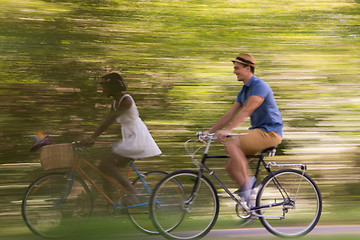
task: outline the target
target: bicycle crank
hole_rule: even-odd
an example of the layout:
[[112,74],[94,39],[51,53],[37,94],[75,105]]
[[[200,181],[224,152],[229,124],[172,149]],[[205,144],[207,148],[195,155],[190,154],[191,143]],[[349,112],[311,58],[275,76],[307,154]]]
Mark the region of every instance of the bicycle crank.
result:
[[237,203],[235,207],[236,213],[238,217],[242,219],[246,219],[250,218],[251,214],[252,216],[251,212],[247,211],[238,203]]

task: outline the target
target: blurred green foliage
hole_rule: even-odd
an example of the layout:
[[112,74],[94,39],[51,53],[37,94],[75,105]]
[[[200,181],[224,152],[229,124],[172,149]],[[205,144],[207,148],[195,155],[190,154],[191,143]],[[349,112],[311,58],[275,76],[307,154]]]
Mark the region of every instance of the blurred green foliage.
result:
[[[360,193],[355,188],[360,183],[358,154],[360,118],[359,75],[360,52],[359,1],[339,0],[292,0],[260,1],[190,0],[186,1],[170,0],[137,1],[127,0],[1,0],[0,17],[0,158],[1,186],[13,185],[1,189],[1,212],[13,212],[18,202],[8,204],[15,198],[21,198],[24,188],[36,176],[41,174],[39,165],[28,165],[23,163],[38,163],[38,155],[27,152],[32,143],[29,137],[39,131],[49,133],[57,143],[77,140],[94,130],[108,112],[109,99],[105,99],[99,92],[98,77],[111,71],[121,71],[129,88],[129,93],[134,96],[142,117],[164,154],[155,160],[141,161],[145,170],[159,168],[169,171],[176,169],[193,167],[183,148],[183,142],[199,130],[207,130],[230,107],[241,87],[232,73],[231,59],[241,52],[252,52],[258,60],[257,74],[271,85],[284,119],[285,138],[274,161],[287,162],[302,162],[308,164],[310,173],[319,184],[325,200],[325,209],[332,206],[329,202],[344,198],[358,200]],[[96,160],[111,142],[119,138],[119,128],[113,127],[101,139],[96,149],[88,155]],[[224,162],[212,162],[215,167],[221,168]],[[238,130],[246,130],[247,123]]]

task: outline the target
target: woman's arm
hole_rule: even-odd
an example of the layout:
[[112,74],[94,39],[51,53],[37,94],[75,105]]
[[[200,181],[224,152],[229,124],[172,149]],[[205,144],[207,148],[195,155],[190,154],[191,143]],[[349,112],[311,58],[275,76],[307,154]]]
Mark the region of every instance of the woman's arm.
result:
[[115,111],[111,113],[110,113],[105,120],[98,128],[90,137],[94,142],[96,138],[97,138],[113,124],[118,116],[120,116],[116,113],[119,111]]
[[95,143],[95,139],[97,138],[113,124],[120,115],[124,113],[124,111],[130,108],[132,104],[131,98],[127,96],[116,106],[116,109],[118,110],[113,111],[107,116],[105,120],[98,128],[90,137]]

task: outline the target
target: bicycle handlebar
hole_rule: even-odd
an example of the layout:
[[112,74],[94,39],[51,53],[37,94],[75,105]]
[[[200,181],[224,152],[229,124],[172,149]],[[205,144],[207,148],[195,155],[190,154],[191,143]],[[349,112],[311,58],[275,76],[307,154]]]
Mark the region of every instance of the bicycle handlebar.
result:
[[[196,137],[197,135],[200,141],[202,140],[205,141],[209,140],[214,141],[217,139],[217,135],[216,133],[212,133],[205,135],[200,131],[196,133]],[[234,136],[238,136],[240,134],[232,134],[225,137],[229,138]]]
[[206,135],[201,132],[202,131],[200,131],[196,133],[196,135],[199,139],[200,141],[215,140],[216,140],[217,136],[216,133],[211,133]]

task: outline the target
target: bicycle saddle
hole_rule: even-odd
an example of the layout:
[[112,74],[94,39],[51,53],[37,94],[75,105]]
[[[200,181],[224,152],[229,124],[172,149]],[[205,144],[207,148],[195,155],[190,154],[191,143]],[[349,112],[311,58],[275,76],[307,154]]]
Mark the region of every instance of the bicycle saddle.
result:
[[263,150],[261,153],[264,154],[268,154],[270,156],[274,156],[276,151],[276,149],[278,145],[271,147]]

